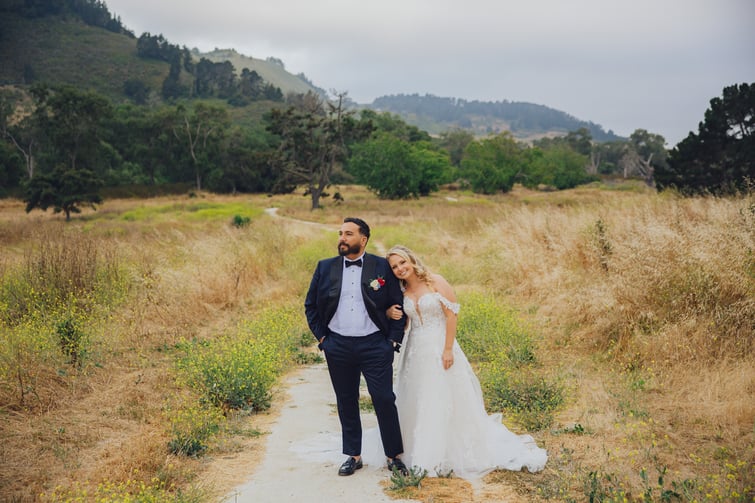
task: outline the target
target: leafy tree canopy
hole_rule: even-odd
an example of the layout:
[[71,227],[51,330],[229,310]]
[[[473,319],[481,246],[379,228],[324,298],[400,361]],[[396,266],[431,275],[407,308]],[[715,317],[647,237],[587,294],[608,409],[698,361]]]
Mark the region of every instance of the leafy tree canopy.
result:
[[556,146],[546,149],[535,147],[526,152],[523,172],[519,178],[526,187],[533,188],[544,186],[561,190],[571,188],[593,181],[597,178],[588,174],[585,169],[588,161],[588,157],[565,146]]
[[411,143],[390,133],[383,131],[376,134],[370,139],[354,146],[348,169],[360,183],[363,183],[381,199],[405,199],[427,195],[438,190],[439,184],[450,180],[450,159],[446,152],[435,148],[428,142]]
[[667,165],[656,170],[657,189],[674,188],[685,194],[692,194],[710,192],[717,194],[726,194],[742,190],[755,176],[755,84],[742,83],[724,88],[722,97],[713,98],[696,133],[691,133],[670,152]]
[[511,133],[506,132],[496,136],[472,142],[466,148],[460,171],[461,176],[471,187],[476,193],[493,194],[499,192],[510,192],[520,172],[521,161],[524,147],[516,142]]
[[82,205],[89,206],[93,208],[102,201],[99,191],[103,184],[101,179],[88,169],[73,169],[69,166],[60,163],[52,172],[35,176],[29,183],[26,201],[26,213],[36,208],[46,211],[51,206],[55,213],[64,212],[67,222],[70,218],[72,213],[79,213]]

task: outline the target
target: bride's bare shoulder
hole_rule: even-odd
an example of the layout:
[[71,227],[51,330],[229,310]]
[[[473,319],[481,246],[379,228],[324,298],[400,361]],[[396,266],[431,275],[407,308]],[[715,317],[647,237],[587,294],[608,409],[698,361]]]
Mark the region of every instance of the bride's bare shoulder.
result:
[[432,281],[434,289],[442,295],[447,299],[453,302],[456,302],[456,297],[452,287],[444,277],[439,274],[432,274]]

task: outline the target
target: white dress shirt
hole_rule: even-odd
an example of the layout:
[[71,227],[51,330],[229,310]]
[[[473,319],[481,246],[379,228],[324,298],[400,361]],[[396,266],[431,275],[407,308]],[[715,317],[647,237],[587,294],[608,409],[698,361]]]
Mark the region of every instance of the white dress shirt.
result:
[[[346,267],[346,258],[343,262],[343,278],[338,306],[335,313],[328,326],[331,331],[344,336],[365,336],[377,332],[378,328],[368,315],[362,295],[361,284],[362,267],[353,266]],[[362,255],[357,260],[364,260]]]

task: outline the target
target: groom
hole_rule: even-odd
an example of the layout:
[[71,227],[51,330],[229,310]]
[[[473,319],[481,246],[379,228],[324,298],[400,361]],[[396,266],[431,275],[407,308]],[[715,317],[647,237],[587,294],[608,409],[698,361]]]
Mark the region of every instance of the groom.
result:
[[364,376],[374,407],[389,469],[408,474],[406,467],[398,456],[404,452],[392,383],[392,367],[394,351],[399,352],[406,318],[391,321],[386,314],[387,307],[403,302],[400,286],[385,258],[365,253],[365,249],[370,236],[370,228],[362,219],[349,217],[344,219],[339,231],[338,248],[339,256],[319,261],[310,284],[304,305],[308,324],[325,355],[331,380],[336,396],[338,414],[341,425],[343,454],[349,456],[339,469],[339,475],[347,476],[363,466],[361,457],[362,433],[359,404],[360,373]]

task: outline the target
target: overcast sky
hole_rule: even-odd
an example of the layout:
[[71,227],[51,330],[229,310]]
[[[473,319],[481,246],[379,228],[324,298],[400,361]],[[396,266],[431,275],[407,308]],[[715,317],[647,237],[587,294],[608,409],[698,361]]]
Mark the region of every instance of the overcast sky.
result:
[[272,56],[281,59],[290,73],[303,73],[316,85],[326,90],[346,91],[355,102],[367,104],[379,96],[404,93],[489,101],[521,101],[545,105],[595,123],[626,137],[639,127],[664,136],[670,148],[696,129],[710,103],[728,85],[755,81],[755,0],[381,0],[375,1],[341,0],[105,0],[110,11],[138,36],[145,32],[164,35],[171,43],[207,52],[216,48],[232,48],[243,54],[261,59]]

